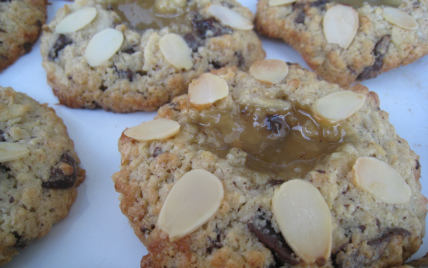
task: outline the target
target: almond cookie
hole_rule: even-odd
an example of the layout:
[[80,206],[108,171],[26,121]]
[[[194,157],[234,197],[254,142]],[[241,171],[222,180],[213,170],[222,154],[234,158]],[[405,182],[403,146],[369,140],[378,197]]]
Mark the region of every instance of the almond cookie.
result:
[[428,53],[428,5],[425,1],[409,0],[374,0],[368,1],[346,0],[331,1],[321,0],[312,1],[308,0],[260,0],[257,7],[256,26],[259,32],[272,37],[281,38],[297,50],[312,69],[327,81],[345,86],[349,86],[355,82],[375,77],[379,74],[400,66],[409,64],[422,57]]
[[94,109],[100,107],[106,110],[115,112],[152,111],[181,94],[185,93],[191,80],[205,72],[227,66],[238,66],[246,70],[255,61],[266,57],[261,42],[253,31],[252,13],[234,0],[221,1],[217,0],[178,0],[174,1],[158,0],[145,1],[137,0],[115,0],[109,1],[81,0],[60,9],[51,23],[45,26],[42,38],[41,52],[43,56],[43,65],[47,73],[48,82],[61,103],[69,107]]
[[35,43],[39,36],[42,30],[42,26],[46,21],[46,12],[47,0],[4,0],[0,2],[0,71],[1,71],[11,64],[22,55],[31,51],[33,43]]
[[344,91],[338,85],[319,80],[317,75],[298,66],[277,60],[256,61],[246,73],[234,67],[227,67],[204,74],[190,83],[188,95],[182,95],[160,108],[154,120],[126,129],[118,141],[121,155],[121,169],[112,176],[116,189],[120,194],[120,208],[128,218],[135,233],[145,245],[149,253],[141,259],[141,267],[317,267],[384,267],[400,265],[419,249],[424,236],[427,200],[421,193],[419,158],[409,147],[406,141],[399,137],[388,120],[388,114],[380,109],[378,95],[360,84]]
[[33,239],[42,237],[48,233],[53,225],[68,215],[70,208],[77,196],[76,187],[85,179],[85,171],[77,165],[81,163],[74,150],[74,145],[62,120],[56,116],[55,111],[45,105],[41,105],[23,93],[16,92],[11,88],[0,87],[0,265],[10,261],[14,255],[18,254],[20,248],[26,247]]

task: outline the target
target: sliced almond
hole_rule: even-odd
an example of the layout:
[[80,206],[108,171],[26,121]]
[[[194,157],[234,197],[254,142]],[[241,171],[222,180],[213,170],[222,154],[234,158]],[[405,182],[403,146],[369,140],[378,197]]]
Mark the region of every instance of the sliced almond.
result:
[[335,5],[330,8],[326,11],[323,21],[323,29],[325,37],[328,43],[337,44],[341,47],[346,49],[352,42],[356,34],[359,25],[359,21],[358,12],[353,8],[349,6],[341,5]]
[[215,75],[209,73],[205,73],[200,76],[192,81],[188,88],[189,99],[192,104],[199,105],[209,104],[213,103],[218,100],[225,98],[229,93],[229,89],[228,85],[225,80]]
[[179,35],[170,33],[162,37],[159,42],[159,46],[162,53],[168,62],[172,64],[175,68],[180,69],[184,69],[189,70],[193,67],[192,52],[185,40]]
[[418,24],[416,20],[413,17],[406,13],[396,8],[389,7],[385,7],[382,14],[385,20],[386,20],[390,23],[405,29],[414,30],[418,28]]
[[324,199],[317,188],[309,183],[299,179],[295,179],[283,183],[280,188],[276,191],[272,199],[273,214],[287,243],[302,260],[309,264],[324,260],[328,260],[331,252],[332,238],[332,227],[330,211]]
[[245,17],[238,13],[226,7],[220,5],[214,4],[210,4],[207,10],[208,14],[212,15],[213,16],[217,19],[223,24],[239,30],[249,30],[253,29],[253,25],[251,21]]
[[151,121],[144,122],[136,126],[129,128],[124,131],[124,134],[129,137],[139,141],[145,141],[166,139],[171,137],[178,133],[180,128],[180,124],[174,120],[166,119],[155,119]]
[[0,163],[18,159],[27,156],[30,152],[28,148],[24,145],[16,143],[4,142],[0,142]]
[[107,28],[98,33],[93,36],[88,45],[85,52],[85,57],[87,61],[90,66],[95,67],[100,65],[111,58],[114,54],[118,51],[122,44],[124,39],[122,32],[111,28]]
[[55,31],[58,33],[68,33],[75,32],[83,28],[91,22],[96,16],[97,12],[96,8],[92,7],[88,7],[68,15],[56,26]]
[[312,110],[316,118],[321,121],[326,121],[330,123],[334,123],[346,119],[352,115],[362,107],[365,101],[365,95],[360,93],[356,93],[351,91],[347,91],[343,90],[345,91],[340,91],[329,94],[315,101],[312,107]]
[[271,6],[276,6],[289,4],[298,1],[296,0],[269,0],[269,1],[268,5]]
[[354,178],[354,184],[360,188],[370,193],[378,200],[386,203],[397,204],[404,204],[409,202],[412,193],[410,188],[398,172],[392,167],[386,163],[372,157],[359,157],[356,161],[353,167]]
[[275,84],[281,82],[287,75],[289,70],[288,66],[284,61],[275,59],[268,59],[254,62],[251,66],[249,71],[252,76],[261,81],[267,82]]
[[167,197],[159,215],[158,222],[158,226],[169,235],[170,241],[175,241],[193,232],[213,217],[219,208],[224,195],[223,186],[220,180],[213,174],[203,169],[197,169],[186,173],[173,187]]

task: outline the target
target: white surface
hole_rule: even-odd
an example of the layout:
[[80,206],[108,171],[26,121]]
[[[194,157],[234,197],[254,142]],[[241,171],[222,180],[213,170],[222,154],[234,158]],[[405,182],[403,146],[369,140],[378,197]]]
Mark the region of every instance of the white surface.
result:
[[[139,267],[140,260],[147,252],[143,245],[134,234],[126,218],[120,211],[118,198],[110,175],[119,170],[120,158],[117,148],[117,141],[124,129],[152,119],[155,113],[116,114],[100,110],[91,110],[71,109],[57,104],[58,100],[53,94],[51,89],[46,83],[46,75],[41,65],[41,58],[39,50],[39,41],[33,48],[32,52],[22,57],[0,74],[0,86],[12,86],[16,90],[26,93],[41,103],[48,103],[65,122],[87,175],[84,183],[78,188],[78,197],[68,217],[53,227],[51,232],[41,239],[35,240],[8,264],[3,268],[42,267],[92,267]],[[379,94],[382,109],[390,113],[390,120],[399,135],[408,141],[411,148],[421,157],[423,194],[428,197],[428,185],[426,179],[428,172],[428,77],[426,73],[428,69],[428,56],[410,65],[393,70],[374,79],[362,83]],[[278,40],[263,38],[263,44],[269,58],[277,58],[307,66],[297,52]],[[52,18],[58,8],[66,2],[54,2],[48,8],[48,19]],[[254,13],[256,9],[256,0],[240,0]],[[428,251],[428,242],[425,238],[425,242],[415,257],[419,257]]]

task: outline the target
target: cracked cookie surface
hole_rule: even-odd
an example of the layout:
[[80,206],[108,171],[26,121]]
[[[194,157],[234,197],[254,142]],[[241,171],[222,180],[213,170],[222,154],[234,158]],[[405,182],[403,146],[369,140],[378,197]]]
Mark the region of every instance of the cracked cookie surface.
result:
[[[68,215],[70,208],[77,196],[76,187],[85,179],[85,172],[79,165],[80,161],[74,150],[74,142],[69,138],[66,127],[61,119],[57,117],[53,109],[39,103],[22,93],[16,92],[12,89],[0,87],[0,153],[1,157],[0,170],[0,265],[10,261],[14,255],[18,254],[19,250],[27,246],[33,239],[42,237],[48,233],[53,225]],[[17,158],[13,157],[15,152],[23,149],[26,153]],[[18,148],[18,150],[6,150],[9,148]]]
[[[252,21],[253,16],[249,10],[232,0],[223,1],[209,0],[175,1],[184,5],[184,12],[169,20],[156,18],[148,22],[144,19],[156,11],[145,6],[147,3],[163,1],[140,1],[138,6],[134,1],[101,1],[83,0],[65,6],[59,10],[50,24],[44,27],[44,32],[42,37],[41,52],[43,56],[43,65],[47,73],[48,82],[61,103],[74,108],[101,108],[114,112],[153,111],[182,93],[186,93],[187,87],[192,79],[205,72],[227,66],[237,66],[247,70],[253,61],[265,58],[261,42],[253,31],[235,29],[222,23],[206,11],[208,4],[221,5],[239,14],[247,20]],[[124,40],[117,52],[99,66],[94,67],[89,65],[85,55],[88,44],[95,34],[106,28],[114,29],[123,34]],[[171,33],[179,35],[181,47],[190,52],[191,68],[175,67],[165,56],[160,43],[163,38]],[[89,24],[77,31],[68,33],[58,33],[55,28],[66,16],[89,7],[94,7],[97,15]],[[143,19],[131,15],[126,16],[126,11],[137,9],[146,15]],[[178,43],[172,42],[171,50],[178,49]],[[170,12],[167,5],[164,12]],[[183,10],[182,6],[176,10]]]
[[[229,95],[209,105],[194,105],[188,95],[179,96],[159,109],[157,117],[177,121],[181,128],[171,137],[148,141],[138,141],[127,136],[125,131],[119,139],[119,150],[121,154],[121,170],[112,176],[116,189],[120,194],[120,208],[128,218],[135,233],[145,245],[149,253],[141,259],[141,267],[315,267],[319,265],[326,267],[397,267],[418,250],[424,236],[427,199],[421,194],[419,158],[409,147],[406,141],[399,137],[388,120],[388,114],[380,109],[377,94],[358,84],[349,90],[365,96],[363,104],[355,113],[336,124],[321,124],[312,111],[315,101],[333,93],[343,91],[339,86],[319,80],[315,74],[289,63],[289,73],[279,82],[274,84],[258,80],[248,73],[229,67],[210,72],[227,82]],[[331,252],[327,254],[328,258],[319,258],[313,263],[305,263],[283,236],[272,209],[272,198],[283,182],[298,179],[311,183],[318,190],[330,211],[332,234]],[[212,218],[194,231],[180,239],[172,241],[157,221],[166,199],[176,183],[188,172],[196,169],[204,169],[217,177],[223,185],[224,195],[219,208]],[[386,163],[396,171],[411,191],[412,197],[403,204],[384,203],[354,183],[353,166],[358,158],[369,157]]]
[[[276,6],[269,6],[269,0],[259,0],[255,23],[258,31],[271,37],[281,38],[299,52],[310,67],[319,75],[329,82],[336,83],[346,87],[357,81],[373,78],[379,74],[400,66],[409,64],[422,57],[428,53],[428,6],[426,2],[414,0],[390,1],[369,1],[363,4],[356,1],[340,1],[320,0],[314,1],[300,0],[287,4]],[[342,3],[356,3],[360,3],[353,7],[358,16],[358,21],[356,33],[348,47],[344,48],[336,44],[327,41],[323,27],[323,23],[327,10]],[[408,20],[416,23],[417,29],[406,29],[385,19],[385,10],[391,3],[396,8],[409,16]],[[343,20],[336,24],[344,24]]]
[[1,71],[14,62],[22,55],[31,51],[33,45],[36,41],[41,33],[43,24],[46,22],[46,12],[47,0],[6,0],[4,1],[0,1],[0,71]]

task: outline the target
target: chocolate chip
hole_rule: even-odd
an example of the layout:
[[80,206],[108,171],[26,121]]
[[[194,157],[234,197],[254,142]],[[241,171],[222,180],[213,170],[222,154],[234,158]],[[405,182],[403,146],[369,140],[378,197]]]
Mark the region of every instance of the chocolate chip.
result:
[[0,164],[0,173],[5,173],[11,171],[10,168],[7,167],[1,163]]
[[357,227],[360,229],[362,233],[366,230],[366,226],[365,225],[361,225]]
[[266,225],[262,227],[257,226],[252,222],[248,223],[247,225],[250,231],[255,234],[260,241],[262,243],[269,249],[270,249],[279,262],[284,263],[288,263],[292,265],[296,265],[300,262],[293,257],[293,252],[286,243],[283,237],[280,233],[276,233],[271,225],[270,221],[266,220]]
[[149,228],[145,226],[142,226],[140,229],[141,232],[145,234],[150,234],[153,230],[154,228],[155,230],[155,226],[153,223]]
[[114,64],[113,67],[114,70],[118,75],[120,79],[128,79],[129,82],[133,82],[133,73],[129,68],[125,70],[118,70],[116,66]]
[[300,23],[300,24],[304,23],[305,17],[306,16],[304,11],[299,9],[295,18],[295,23]]
[[267,184],[271,186],[280,185],[286,181],[284,180],[272,180]]
[[65,48],[68,45],[72,43],[72,40],[67,37],[66,35],[62,34],[60,34],[54,45],[51,49],[48,56],[48,59],[53,61],[54,60],[58,57],[59,52]]
[[210,32],[214,37],[232,33],[232,29],[227,27],[222,26],[217,20],[213,18],[203,19],[200,15],[196,15],[194,19],[192,20],[193,28],[193,29],[200,38],[204,40],[207,36],[207,33]]
[[323,173],[321,174],[327,173],[323,170],[319,170],[318,168],[317,172],[319,173]]
[[154,156],[152,157],[156,157],[163,153],[163,151],[161,147],[156,147],[154,150],[152,155]]
[[32,47],[32,43],[30,42],[25,42],[23,46],[25,53],[29,53],[30,52]]
[[418,159],[416,159],[416,169],[419,169],[421,167],[420,163]]
[[392,228],[387,231],[381,236],[379,238],[373,239],[367,242],[367,244],[373,247],[379,247],[380,245],[387,244],[389,243],[393,236],[397,236],[400,235],[404,237],[410,236],[411,234],[410,232],[402,228]]
[[100,90],[104,91],[109,87],[107,87],[102,84],[101,85],[99,88]]
[[135,72],[141,76],[143,76],[147,75],[147,71],[137,71]]
[[265,128],[273,134],[269,135],[270,138],[283,138],[287,136],[290,130],[290,128],[286,122],[285,120],[285,116],[283,115],[279,115],[275,114],[273,115],[268,115],[263,121]]
[[124,53],[131,54],[135,53],[135,51],[133,47],[129,48],[128,48],[124,50],[121,51]]
[[39,20],[37,20],[36,23],[37,26],[40,27],[42,26],[42,22]]
[[[61,157],[59,161],[56,166],[52,167],[50,177],[48,181],[42,182],[42,187],[47,188],[62,189],[66,189],[74,186],[77,176],[77,164],[74,158],[68,153],[64,153]],[[66,169],[72,169],[70,170],[64,170]]]
[[220,229],[217,228],[214,230],[217,234],[216,238],[215,240],[210,237],[208,237],[209,241],[210,241],[210,245],[207,249],[207,253],[210,254],[211,254],[214,248],[219,249],[223,247],[223,244],[221,243],[222,239],[221,233]]
[[238,59],[238,67],[244,67],[245,65],[245,61],[244,57],[243,57],[241,52],[236,52],[235,55]]
[[189,48],[191,48],[193,52],[197,52],[199,46],[203,45],[203,41],[202,41],[193,34],[192,33],[188,33],[183,36],[185,37],[183,37],[187,44],[188,44]]
[[373,51],[373,55],[375,56],[375,61],[373,65],[368,67],[365,67],[363,71],[357,76],[357,80],[361,81],[362,80],[373,78],[377,76],[383,65],[383,61],[384,57],[387,52],[391,39],[390,35],[386,35],[379,39],[379,40],[376,44]]
[[215,61],[213,61],[209,63],[213,66],[214,69],[219,69],[225,66],[219,62]]
[[0,131],[0,142],[2,142],[6,141],[5,136],[4,138],[4,133],[1,129]]
[[23,236],[18,234],[17,232],[13,232],[14,237],[15,235],[16,240],[14,246],[14,247],[25,248],[28,244],[29,241]]
[[9,200],[9,203],[13,203],[15,199],[14,198],[12,195]]

